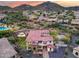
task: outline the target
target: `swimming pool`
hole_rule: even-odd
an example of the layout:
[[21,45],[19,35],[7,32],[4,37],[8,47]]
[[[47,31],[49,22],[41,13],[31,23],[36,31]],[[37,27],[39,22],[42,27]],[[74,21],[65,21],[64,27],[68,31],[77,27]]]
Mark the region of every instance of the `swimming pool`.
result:
[[8,30],[10,29],[6,27],[2,27],[1,25],[0,30],[0,31],[7,30]]

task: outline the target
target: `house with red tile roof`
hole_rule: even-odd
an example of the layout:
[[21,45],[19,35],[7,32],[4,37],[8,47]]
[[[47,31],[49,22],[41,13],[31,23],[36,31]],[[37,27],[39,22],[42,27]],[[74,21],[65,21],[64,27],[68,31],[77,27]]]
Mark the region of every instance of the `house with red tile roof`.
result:
[[46,52],[53,51],[54,46],[53,45],[53,37],[51,35],[50,37],[49,30],[30,30],[30,33],[29,31],[26,41],[27,39],[27,41],[31,46],[31,48],[35,54],[43,54],[43,52],[48,51]]

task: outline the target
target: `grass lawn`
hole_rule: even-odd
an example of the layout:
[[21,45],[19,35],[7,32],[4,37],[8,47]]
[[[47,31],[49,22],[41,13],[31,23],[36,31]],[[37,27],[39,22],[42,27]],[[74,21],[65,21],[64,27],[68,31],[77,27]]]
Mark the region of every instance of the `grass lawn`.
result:
[[64,41],[63,39],[64,43],[68,44],[70,41],[70,37],[66,36],[65,35]]
[[50,32],[50,34],[56,41],[56,36],[57,38],[58,32],[57,31],[54,31]]
[[17,40],[17,42],[20,48],[26,48],[26,43],[25,39],[27,38],[24,37],[19,37]]
[[50,32],[50,35],[55,35],[55,36],[59,34],[56,32]]

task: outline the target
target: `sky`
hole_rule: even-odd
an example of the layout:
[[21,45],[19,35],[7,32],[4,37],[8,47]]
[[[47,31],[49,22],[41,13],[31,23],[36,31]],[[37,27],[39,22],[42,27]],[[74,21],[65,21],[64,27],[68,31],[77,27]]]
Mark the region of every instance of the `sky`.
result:
[[[14,7],[18,6],[22,4],[28,4],[34,6],[35,6],[44,2],[45,2],[47,1],[43,1],[39,0],[41,1],[0,1],[0,5],[7,6]],[[79,6],[79,1],[74,1],[76,0],[71,1],[67,0],[60,0],[62,1],[58,0],[53,0],[55,1],[50,1],[56,3],[57,3],[61,5],[66,7],[73,6]]]

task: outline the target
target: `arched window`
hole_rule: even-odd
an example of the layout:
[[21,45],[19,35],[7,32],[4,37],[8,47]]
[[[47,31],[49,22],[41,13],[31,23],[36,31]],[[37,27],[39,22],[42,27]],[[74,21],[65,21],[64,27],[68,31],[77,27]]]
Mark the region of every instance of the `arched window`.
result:
[[33,46],[33,50],[36,50],[35,46],[34,48]]
[[74,53],[77,55],[78,55],[78,52]]

